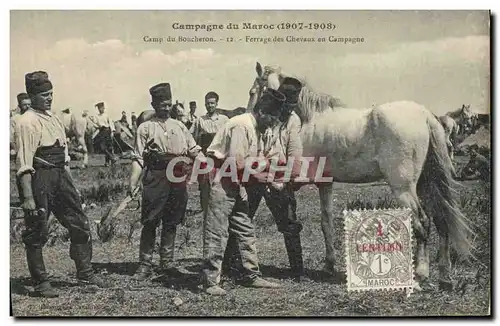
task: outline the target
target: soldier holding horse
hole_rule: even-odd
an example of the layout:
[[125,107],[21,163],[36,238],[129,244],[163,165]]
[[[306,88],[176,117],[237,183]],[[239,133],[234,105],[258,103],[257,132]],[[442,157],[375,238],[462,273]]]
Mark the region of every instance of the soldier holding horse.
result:
[[[440,289],[452,289],[450,250],[450,240],[459,252],[468,255],[472,249],[471,236],[473,232],[470,228],[468,219],[464,216],[453,196],[453,189],[457,183],[453,180],[453,166],[448,151],[445,131],[433,114],[423,106],[414,102],[402,101],[381,104],[376,107],[359,110],[345,108],[340,100],[329,95],[316,93],[305,83],[300,94],[296,112],[303,124],[300,136],[303,144],[303,157],[315,158],[308,170],[309,181],[319,188],[323,233],[325,238],[326,258],[325,271],[336,273],[338,261],[334,253],[334,239],[333,182],[356,183],[365,183],[385,180],[391,188],[392,193],[402,206],[410,208],[414,215],[412,222],[416,235],[416,290],[428,280],[430,270],[429,243],[430,225],[433,218],[439,235],[438,267]],[[251,88],[257,90],[250,93],[248,110],[252,110],[263,89],[278,89],[287,76],[278,69],[264,69],[257,63],[257,76]],[[321,158],[326,159],[324,174],[330,180],[317,183],[314,177]],[[402,119],[401,112],[406,112]]]

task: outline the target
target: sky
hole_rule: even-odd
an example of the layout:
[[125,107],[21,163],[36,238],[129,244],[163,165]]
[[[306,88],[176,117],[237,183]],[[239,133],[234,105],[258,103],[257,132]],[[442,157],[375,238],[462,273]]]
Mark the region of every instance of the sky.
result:
[[[96,113],[95,102],[104,101],[112,117],[119,118],[121,111],[138,113],[150,108],[149,87],[161,82],[171,82],[174,100],[182,102],[197,101],[199,114],[204,112],[204,95],[209,91],[216,91],[220,96],[219,106],[225,110],[247,105],[249,90],[256,75],[255,66],[257,61],[265,65],[279,65],[289,74],[307,79],[313,89],[339,97],[348,107],[361,108],[398,100],[410,100],[420,103],[440,115],[469,103],[475,112],[490,112],[490,56],[489,13],[485,11],[168,11],[117,11],[10,11],[10,90],[11,108],[16,106],[16,95],[24,90],[24,75],[29,71],[42,70],[49,72],[54,88],[53,110],[57,112],[69,107],[75,112],[86,110]],[[334,23],[336,28],[330,31],[236,30],[193,31],[173,29],[172,24],[236,24],[240,26],[244,23],[267,24],[298,22]],[[246,42],[246,36],[255,37],[361,37],[365,40],[356,44],[283,42],[266,44]],[[195,36],[214,37],[216,42],[187,43],[179,42],[152,43],[144,41],[144,37]],[[232,36],[235,42],[223,41]]]

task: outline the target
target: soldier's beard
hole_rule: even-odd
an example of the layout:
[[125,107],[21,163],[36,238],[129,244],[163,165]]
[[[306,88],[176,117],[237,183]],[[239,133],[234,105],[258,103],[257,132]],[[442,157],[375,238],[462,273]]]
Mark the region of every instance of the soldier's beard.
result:
[[170,111],[166,110],[156,110],[156,115],[158,118],[165,119],[170,117]]
[[268,128],[274,127],[278,122],[279,121],[277,117],[267,114],[263,114],[261,113],[257,120],[257,127],[261,133],[262,132],[263,132]]

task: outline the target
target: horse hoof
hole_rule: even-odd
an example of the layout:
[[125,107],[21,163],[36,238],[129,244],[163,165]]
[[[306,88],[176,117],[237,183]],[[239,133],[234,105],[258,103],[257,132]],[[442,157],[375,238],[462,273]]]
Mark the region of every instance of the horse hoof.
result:
[[435,285],[431,283],[429,279],[427,278],[425,278],[421,280],[414,280],[413,284],[413,288],[414,292],[424,292],[433,291],[433,290],[435,287]]
[[323,280],[332,282],[336,284],[343,284],[347,282],[347,276],[345,272],[343,272],[336,270],[330,265],[331,266],[325,266],[321,272],[322,276],[321,277]]
[[449,292],[453,291],[453,285],[451,281],[439,281],[439,289],[443,291],[447,291]]

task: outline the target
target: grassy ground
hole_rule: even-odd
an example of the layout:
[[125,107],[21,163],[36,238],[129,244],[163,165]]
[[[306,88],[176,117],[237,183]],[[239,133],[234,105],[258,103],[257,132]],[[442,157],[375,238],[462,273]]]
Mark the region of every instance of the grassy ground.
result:
[[[282,284],[282,289],[256,290],[236,285],[229,279],[224,280],[223,287],[229,291],[226,297],[214,298],[202,293],[197,279],[202,253],[201,227],[202,223],[197,185],[191,186],[187,224],[179,229],[176,244],[178,265],[186,268],[184,276],[171,280],[161,278],[145,283],[134,281],[131,277],[137,267],[139,243],[139,230],[135,231],[131,244],[127,240],[129,221],[139,217],[139,211],[127,211],[122,214],[116,236],[111,242],[101,243],[94,237],[94,268],[114,285],[110,290],[78,285],[74,277],[75,267],[69,256],[69,243],[58,238],[44,249],[45,263],[60,294],[56,299],[33,298],[28,293],[32,291],[23,247],[17,238],[13,238],[11,244],[11,274],[12,308],[14,316],[368,316],[397,316],[488,315],[490,310],[490,216],[489,187],[478,181],[468,181],[460,191],[459,201],[464,205],[464,211],[475,224],[478,235],[475,244],[478,249],[475,253],[480,262],[462,262],[454,259],[453,272],[456,288],[453,292],[439,292],[435,286],[425,292],[415,293],[408,297],[403,292],[383,292],[347,293],[346,286],[329,278],[321,272],[324,261],[324,243],[320,225],[320,209],[317,191],[314,187],[305,186],[297,193],[298,213],[304,224],[302,238],[305,264],[308,278],[302,283],[294,283],[286,278],[288,262],[281,234],[277,231],[268,208],[262,203],[257,213],[257,229],[260,266],[264,277]],[[122,165],[111,171],[103,167],[93,167],[85,171],[74,170],[73,175],[86,200],[88,217],[92,220],[99,219],[109,206],[125,196],[125,182],[128,172],[128,165]],[[338,216],[336,228],[336,249],[339,265],[344,265],[342,224],[341,215],[344,207],[362,203],[384,201],[389,192],[388,187],[380,184],[354,185],[336,184],[334,202]],[[431,283],[437,284],[436,232],[433,228],[431,240]],[[103,165],[102,158],[92,158],[91,164]],[[17,201],[15,188],[12,183],[11,200]],[[96,208],[89,208],[92,203],[96,204]]]

